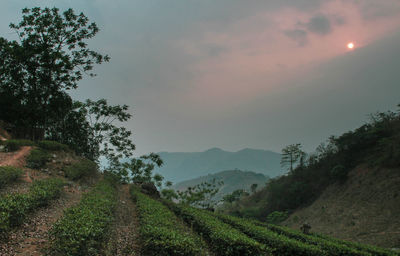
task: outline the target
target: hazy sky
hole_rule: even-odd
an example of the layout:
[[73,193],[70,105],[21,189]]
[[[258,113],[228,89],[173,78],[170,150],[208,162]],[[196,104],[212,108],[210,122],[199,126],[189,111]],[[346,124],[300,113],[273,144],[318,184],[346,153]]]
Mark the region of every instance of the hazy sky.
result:
[[[291,143],[303,143],[307,151],[311,151],[330,135],[337,135],[357,127],[367,120],[369,113],[394,109],[400,100],[400,0],[221,0],[87,0],[53,1],[1,0],[0,19],[0,35],[11,39],[14,35],[8,27],[9,22],[19,22],[22,7],[44,6],[59,7],[62,11],[70,7],[85,14],[100,27],[100,33],[88,43],[93,49],[111,55],[111,61],[95,68],[97,78],[85,78],[73,96],[78,99],[90,99],[107,98],[113,104],[130,104],[133,117],[128,126],[133,132],[138,154],[154,151],[200,151],[213,147],[236,151],[246,147],[268,149],[276,151]],[[356,47],[351,51],[345,46],[353,41]]]

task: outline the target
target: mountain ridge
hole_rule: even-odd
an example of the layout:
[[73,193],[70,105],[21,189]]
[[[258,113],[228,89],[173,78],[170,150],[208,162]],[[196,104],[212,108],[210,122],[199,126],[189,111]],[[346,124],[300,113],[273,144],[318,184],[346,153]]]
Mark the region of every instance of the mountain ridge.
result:
[[201,152],[157,152],[164,161],[164,165],[160,168],[154,170],[165,177],[165,179],[175,183],[195,178],[209,174],[214,174],[221,171],[239,169],[239,170],[256,172],[272,178],[284,174],[280,167],[281,154],[268,150],[246,148],[233,152],[228,151],[215,147]]

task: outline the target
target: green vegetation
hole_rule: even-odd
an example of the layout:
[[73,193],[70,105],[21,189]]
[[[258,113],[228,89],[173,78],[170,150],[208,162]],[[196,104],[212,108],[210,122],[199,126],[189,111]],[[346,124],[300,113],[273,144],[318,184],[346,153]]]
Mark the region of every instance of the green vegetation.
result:
[[267,247],[261,244],[216,218],[216,217],[210,215],[203,210],[193,208],[193,207],[181,205],[176,205],[172,203],[168,203],[168,206],[179,216],[197,231],[203,235],[208,241],[212,249],[217,255],[234,256],[243,256],[269,255],[270,251]]
[[281,165],[283,167],[289,166],[290,173],[291,171],[292,173],[294,165],[299,161],[300,161],[302,166],[303,162],[305,154],[306,153],[301,150],[301,144],[298,143],[296,144],[289,145],[282,149],[282,152]]
[[332,238],[324,235],[316,234],[305,234],[301,232],[285,227],[261,222],[254,220],[247,220],[255,225],[260,226],[284,236],[309,244],[313,244],[319,246],[325,250],[331,253],[338,253],[333,255],[375,255],[379,256],[394,255],[399,255],[394,252],[386,249],[385,249],[369,245],[361,244],[339,239]]
[[207,255],[204,250],[206,246],[204,242],[190,231],[168,208],[161,203],[141,193],[132,186],[131,189],[131,194],[137,205],[140,217],[140,232],[142,240],[142,250],[145,255],[169,256],[178,255],[184,256],[199,255]]
[[52,151],[69,151],[69,147],[67,145],[59,143],[59,142],[47,140],[41,140],[43,141],[38,141],[36,144],[41,148],[45,150]]
[[244,219],[226,215],[218,215],[218,218],[238,229],[245,233],[247,235],[262,243],[267,245],[272,248],[275,255],[285,255],[289,256],[296,255],[302,256],[301,255],[307,256],[316,255],[314,256],[328,255],[317,246],[304,244],[300,242],[278,234],[271,231],[263,227],[257,226],[250,222]]
[[16,181],[20,177],[21,177],[24,172],[22,169],[16,167],[8,166],[0,166],[0,189],[4,187],[6,185]]
[[251,220],[254,225],[260,226],[279,234],[287,237],[293,239],[303,242],[303,243],[315,245],[320,247],[330,255],[378,255],[382,256],[389,255],[398,255],[393,252],[389,250],[368,245],[364,245],[350,242],[342,240],[330,238],[326,236],[322,236],[317,234],[308,235],[291,229],[290,228],[274,225]]
[[62,117],[71,109],[72,99],[67,93],[68,90],[77,88],[77,83],[82,79],[84,74],[94,75],[91,71],[94,65],[110,60],[109,58],[87,48],[86,40],[95,36],[99,30],[95,23],[89,23],[89,19],[83,14],[75,14],[71,8],[62,13],[56,8],[45,8],[35,7],[30,9],[25,7],[22,11],[22,20],[16,24],[10,24],[10,28],[14,30],[18,37],[19,41],[9,41],[4,38],[0,38],[0,62],[4,64],[0,66],[0,96],[2,100],[0,104],[0,118],[20,130],[23,135],[28,136],[33,140],[40,139],[48,128],[62,121]]
[[98,167],[96,163],[90,160],[86,159],[83,159],[78,162],[66,167],[64,171],[66,177],[72,180],[78,180],[85,177],[89,177],[93,176],[97,173]]
[[113,220],[114,211],[116,204],[116,189],[114,185],[106,179],[98,183],[91,191],[84,196],[78,205],[68,209],[64,214],[63,218],[55,223],[51,231],[51,236],[53,240],[52,249],[56,255],[97,255],[101,246],[109,231],[110,225]]
[[4,145],[6,151],[11,152],[17,151],[18,150],[23,146],[33,146],[35,143],[32,141],[28,140],[16,139],[12,139],[14,140],[9,140],[3,141],[0,143]]
[[10,194],[0,198],[0,234],[9,231],[13,227],[20,225],[24,222],[28,215],[28,214],[32,212],[38,208],[48,205],[51,200],[58,198],[61,194],[63,188],[64,182],[59,179],[46,179],[44,180],[36,181],[32,184],[28,193],[26,194]]
[[[400,112],[379,113],[371,116],[371,121],[354,130],[337,137],[331,136],[327,142],[318,146],[315,152],[305,156],[299,144],[290,145],[283,150],[285,157],[283,163],[293,167],[287,175],[272,179],[268,182],[266,187],[232,205],[226,205],[225,212],[238,216],[245,216],[265,220],[268,215],[275,211],[286,211],[291,212],[298,208],[311,204],[330,184],[345,182],[349,171],[361,164],[365,164],[382,167],[395,168],[400,166]],[[254,209],[249,214],[248,209]]]
[[160,187],[162,184],[162,180],[165,178],[159,174],[153,174],[153,171],[156,166],[160,168],[163,164],[162,160],[157,154],[151,153],[150,154],[141,156],[137,158],[133,158],[128,161],[122,163],[118,161],[118,157],[117,159],[108,158],[112,161],[111,164],[111,171],[124,183],[154,183],[155,185]]
[[188,205],[201,208],[210,208],[214,207],[216,203],[213,199],[218,192],[220,188],[224,183],[223,181],[217,181],[214,179],[209,182],[203,182],[192,187],[188,187],[186,190],[180,191],[176,191],[176,196],[174,197],[180,201],[178,202]]
[[266,221],[268,223],[274,224],[278,224],[287,219],[288,217],[288,212],[284,212],[274,211],[267,216]]
[[43,168],[50,159],[50,154],[48,151],[38,148],[37,149],[33,149],[28,156],[26,160],[26,163],[27,167],[34,169],[38,169]]

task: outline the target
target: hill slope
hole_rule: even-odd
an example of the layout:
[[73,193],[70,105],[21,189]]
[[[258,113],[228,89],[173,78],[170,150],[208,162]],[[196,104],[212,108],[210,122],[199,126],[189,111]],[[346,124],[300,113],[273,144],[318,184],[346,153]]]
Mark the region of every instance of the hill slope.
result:
[[213,148],[203,152],[162,152],[158,153],[164,161],[164,166],[156,171],[160,173],[168,180],[172,181],[174,183],[225,170],[235,170],[233,169],[248,170],[258,172],[270,177],[274,177],[283,174],[280,167],[280,154],[271,151],[251,149],[245,149],[235,152],[230,152],[222,150],[218,148]]
[[342,239],[366,243],[391,248],[400,246],[400,169],[372,169],[364,166],[360,166],[350,171],[348,180],[343,184],[338,183],[330,185],[312,205],[295,211],[283,224],[296,229],[301,225],[306,222],[310,224],[313,232],[321,233],[333,236]]
[[236,190],[241,189],[249,191],[252,184],[258,184],[258,188],[265,186],[265,184],[269,179],[269,178],[260,173],[256,173],[248,171],[232,170],[228,170],[226,171],[218,172],[218,173],[200,177],[193,179],[177,183],[172,188],[176,190],[184,190],[188,187],[192,187],[203,182],[209,182],[214,179],[217,181],[223,181],[224,183],[220,188],[219,192],[215,196],[215,200],[217,201],[221,200],[224,195],[229,194]]

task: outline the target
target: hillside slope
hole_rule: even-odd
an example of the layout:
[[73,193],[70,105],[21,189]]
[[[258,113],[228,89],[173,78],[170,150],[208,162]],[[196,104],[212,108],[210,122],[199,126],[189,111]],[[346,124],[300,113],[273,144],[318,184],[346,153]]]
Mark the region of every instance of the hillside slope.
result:
[[245,149],[235,152],[230,152],[217,148],[213,148],[203,152],[162,152],[158,153],[164,161],[164,165],[155,171],[163,175],[166,179],[175,183],[186,180],[191,179],[225,170],[232,170],[237,169],[258,172],[270,177],[274,177],[283,174],[280,165],[281,155],[272,151],[251,149]]
[[241,189],[249,191],[252,184],[257,184],[259,188],[264,187],[269,178],[260,173],[256,173],[248,171],[232,170],[225,171],[219,172],[218,173],[200,177],[193,179],[177,183],[172,188],[176,190],[184,190],[188,187],[192,187],[203,182],[211,182],[214,178],[217,182],[222,180],[224,183],[220,188],[219,192],[215,196],[215,200],[217,201],[221,200],[224,195],[229,194],[236,190]]
[[359,166],[350,172],[347,181],[342,184],[338,183],[330,185],[321,195],[316,201],[309,206],[295,211],[283,224],[299,230],[299,226],[306,222],[310,224],[313,232],[325,234],[342,239],[360,242],[391,248],[400,248],[400,169],[374,169],[363,166]]

